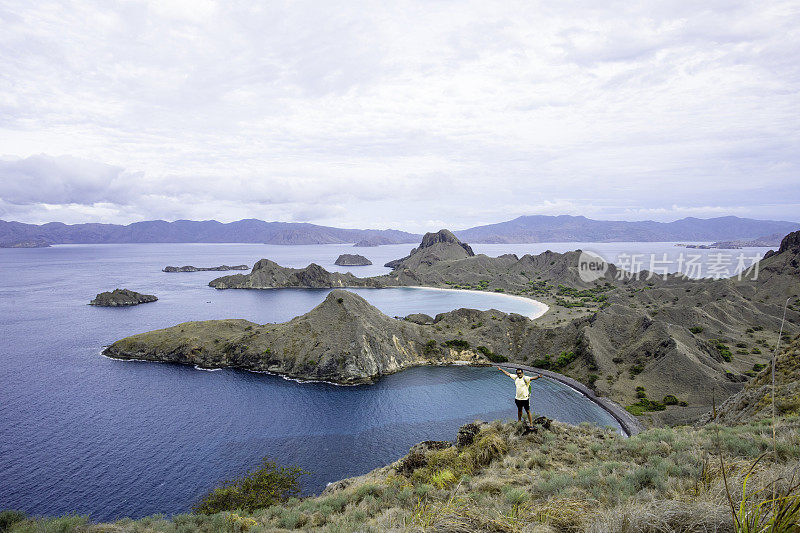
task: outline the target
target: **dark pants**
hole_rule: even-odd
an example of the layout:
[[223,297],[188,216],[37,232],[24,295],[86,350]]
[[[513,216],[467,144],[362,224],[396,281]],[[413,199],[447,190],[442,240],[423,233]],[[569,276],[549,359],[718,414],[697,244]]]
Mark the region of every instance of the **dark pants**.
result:
[[524,408],[526,412],[530,413],[530,399],[524,400],[515,399],[515,403],[518,408],[518,409],[523,408]]

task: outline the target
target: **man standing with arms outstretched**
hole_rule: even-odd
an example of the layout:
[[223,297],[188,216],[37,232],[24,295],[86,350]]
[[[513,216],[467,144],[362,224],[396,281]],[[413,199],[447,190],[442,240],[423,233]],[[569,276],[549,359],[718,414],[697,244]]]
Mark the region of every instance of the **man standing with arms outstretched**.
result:
[[498,366],[497,368],[509,377],[514,379],[516,388],[515,401],[518,411],[518,421],[522,421],[522,413],[524,408],[527,414],[529,423],[528,426],[532,427],[532,418],[530,408],[530,385],[531,381],[541,378],[541,373],[534,377],[525,376],[522,369],[516,369],[516,377]]

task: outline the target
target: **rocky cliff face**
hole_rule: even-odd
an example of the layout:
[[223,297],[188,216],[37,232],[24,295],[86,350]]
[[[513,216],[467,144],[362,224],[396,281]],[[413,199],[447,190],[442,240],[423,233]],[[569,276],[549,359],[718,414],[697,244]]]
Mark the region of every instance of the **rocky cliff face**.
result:
[[142,294],[137,292],[126,289],[114,289],[116,290],[99,293],[94,299],[90,301],[90,305],[110,307],[126,306],[130,306],[157,301],[157,297],[153,295]]
[[285,268],[267,259],[261,259],[254,265],[250,274],[240,274],[216,278],[210,282],[209,286],[219,289],[244,288],[255,289],[280,288],[295,287],[300,288],[368,287],[378,287],[383,286],[379,280],[371,279],[361,279],[349,273],[332,273],[313,263],[302,269]]
[[[788,234],[782,239],[780,247],[777,252],[769,251],[754,269],[757,276],[746,276],[741,280],[736,280],[735,284],[738,292],[750,300],[782,309],[787,299],[800,300],[800,231]],[[797,319],[794,309],[790,306],[788,316],[791,323]]]
[[796,253],[800,252],[800,231],[795,231],[787,235],[782,239],[780,244],[779,253],[782,253],[788,251],[793,251]]

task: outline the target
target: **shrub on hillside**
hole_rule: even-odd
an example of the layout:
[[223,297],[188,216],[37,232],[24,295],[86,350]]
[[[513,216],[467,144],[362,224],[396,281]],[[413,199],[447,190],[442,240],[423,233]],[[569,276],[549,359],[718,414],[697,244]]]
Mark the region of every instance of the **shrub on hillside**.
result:
[[532,363],[533,366],[539,368],[557,371],[567,366],[575,360],[577,356],[573,351],[562,351],[557,357],[555,361],[552,360],[552,354],[545,354],[544,358],[534,360]]
[[641,373],[644,369],[644,365],[640,363],[636,363],[638,364],[632,365],[629,369],[629,373],[631,377],[635,376]]
[[642,398],[634,404],[625,407],[625,409],[632,414],[637,416],[641,415],[645,412],[652,411],[660,411],[665,409],[666,407],[663,403],[650,400],[646,398]]
[[665,405],[677,405],[679,404],[679,400],[673,395],[667,395],[662,399],[662,403]]
[[224,482],[206,495],[193,507],[194,511],[201,514],[214,514],[222,511],[241,510],[249,512],[281,502],[300,494],[299,478],[308,473],[297,467],[280,467],[275,463],[265,458],[259,467],[243,476]]
[[26,514],[24,512],[15,510],[5,510],[0,512],[0,532],[5,531],[11,527],[14,523],[20,522],[26,518]]
[[724,361],[731,362],[732,358],[732,353],[729,347],[720,340],[712,340],[716,349]]
[[508,361],[507,357],[493,352],[485,346],[477,346],[477,351],[487,357],[491,362],[498,363],[506,362]]
[[462,339],[453,339],[444,342],[445,346],[458,349],[463,350],[469,349],[470,345],[469,342]]
[[571,351],[570,352],[562,351],[555,363],[555,368],[561,368],[565,367],[571,363],[576,357],[575,353]]

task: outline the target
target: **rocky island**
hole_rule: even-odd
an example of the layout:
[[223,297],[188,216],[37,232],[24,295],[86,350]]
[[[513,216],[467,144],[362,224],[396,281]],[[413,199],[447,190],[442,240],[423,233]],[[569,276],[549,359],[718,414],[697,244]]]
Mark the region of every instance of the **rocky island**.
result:
[[248,270],[248,266],[243,264],[234,266],[223,265],[215,267],[196,267],[191,265],[178,267],[172,266],[167,266],[161,271],[166,272],[187,272],[210,271],[219,271],[242,270]]
[[268,259],[261,259],[254,265],[250,274],[238,274],[217,278],[209,282],[209,286],[219,289],[265,289],[293,287],[298,288],[370,287],[380,287],[384,286],[381,281],[373,278],[359,278],[349,273],[329,272],[319,265],[313,263],[302,269],[298,269],[283,267]]
[[158,301],[157,297],[153,295],[143,294],[126,289],[114,289],[116,290],[99,293],[90,303],[90,305],[108,307],[114,307],[129,306]]
[[[442,364],[460,360],[487,362],[486,355],[470,349],[467,342],[449,342],[432,327],[426,328],[412,322],[400,321],[386,316],[359,296],[345,290],[332,290],[323,302],[309,312],[286,323],[259,325],[243,320],[222,320],[183,323],[173,327],[133,336],[116,342],[104,350],[104,355],[117,358],[160,361],[189,364],[205,368],[235,367],[249,370],[266,371],[301,379],[322,380],[343,384],[363,383],[410,366],[422,364]],[[462,321],[457,317],[442,317],[440,321]]]
[[52,246],[49,242],[41,240],[24,240],[22,241],[8,242],[0,243],[0,248],[44,248]]
[[705,249],[739,249],[747,247],[774,247],[779,245],[785,234],[777,233],[760,237],[756,239],[745,239],[718,241],[707,245],[687,244],[679,243],[675,245],[688,248]]
[[342,254],[336,259],[335,264],[339,266],[366,266],[374,264],[370,260],[365,257],[361,255],[355,254]]
[[383,245],[398,244],[398,242],[389,238],[384,237],[380,236],[372,236],[367,238],[360,240],[354,244],[354,247],[375,247]]

